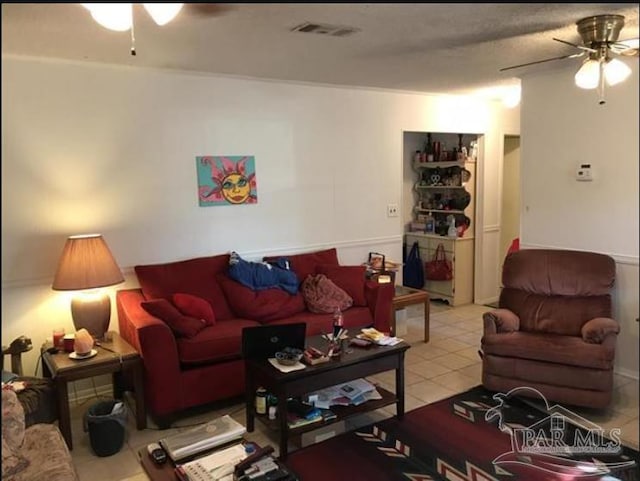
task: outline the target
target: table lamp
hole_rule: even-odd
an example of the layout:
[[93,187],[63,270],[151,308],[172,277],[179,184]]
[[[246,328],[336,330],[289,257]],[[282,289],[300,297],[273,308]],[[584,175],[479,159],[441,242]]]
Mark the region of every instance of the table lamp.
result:
[[[52,287],[53,290],[67,290],[78,291],[105,287],[125,282],[122,274],[113,256],[102,235],[98,234],[72,236],[67,239],[57,269]],[[71,302],[71,310],[75,331],[85,328],[96,338],[101,339],[107,330],[110,322],[111,304],[109,294],[98,291],[80,293],[74,296]]]

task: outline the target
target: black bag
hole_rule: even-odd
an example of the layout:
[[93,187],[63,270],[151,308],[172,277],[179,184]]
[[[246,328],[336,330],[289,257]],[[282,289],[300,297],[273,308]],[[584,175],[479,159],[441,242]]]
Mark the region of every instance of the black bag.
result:
[[403,272],[403,285],[409,287],[420,289],[422,289],[424,285],[424,274],[423,265],[420,257],[418,241],[415,241],[413,245],[406,259],[406,260]]

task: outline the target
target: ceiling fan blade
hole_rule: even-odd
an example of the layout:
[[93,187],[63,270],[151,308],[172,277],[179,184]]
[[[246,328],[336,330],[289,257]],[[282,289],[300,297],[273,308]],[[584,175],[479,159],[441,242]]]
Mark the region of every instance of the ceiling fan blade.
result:
[[640,38],[633,38],[625,40],[616,42],[610,45],[611,51],[616,54],[626,56],[639,56]]
[[230,5],[222,3],[186,3],[184,6],[184,10],[187,15],[202,17],[215,17],[223,15],[229,12],[232,8]]
[[577,58],[585,55],[585,51],[580,53],[560,56],[546,59],[527,63],[508,67],[499,69],[499,71],[504,71],[517,68],[543,63],[551,61],[559,60],[569,58]]
[[557,41],[564,44],[569,45],[582,50],[590,52],[597,52],[597,50],[582,45],[574,44],[574,43],[563,40],[556,38],[551,38],[555,41]]

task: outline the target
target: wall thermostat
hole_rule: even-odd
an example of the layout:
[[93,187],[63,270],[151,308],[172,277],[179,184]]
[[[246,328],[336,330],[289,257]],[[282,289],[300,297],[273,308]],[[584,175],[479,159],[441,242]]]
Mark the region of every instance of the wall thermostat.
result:
[[576,171],[576,180],[581,181],[591,181],[593,180],[591,164],[580,164]]

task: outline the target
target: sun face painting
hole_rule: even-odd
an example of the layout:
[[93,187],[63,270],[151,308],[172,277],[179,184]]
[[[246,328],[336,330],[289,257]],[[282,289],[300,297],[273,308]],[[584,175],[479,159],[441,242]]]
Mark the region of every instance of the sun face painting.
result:
[[242,204],[257,204],[257,188],[255,172],[255,160],[253,156],[197,156],[196,161],[197,169],[199,206],[235,205]]

